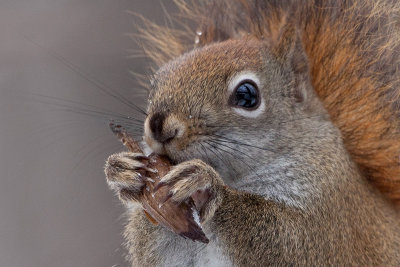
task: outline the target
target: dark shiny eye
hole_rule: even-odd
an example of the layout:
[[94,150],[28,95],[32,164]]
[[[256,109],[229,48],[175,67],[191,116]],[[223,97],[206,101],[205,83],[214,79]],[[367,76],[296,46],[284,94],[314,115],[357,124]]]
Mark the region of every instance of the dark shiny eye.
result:
[[245,82],[240,83],[236,89],[234,91],[231,97],[231,101],[230,102],[232,105],[241,107],[247,109],[253,109],[259,105],[259,95],[257,87],[253,82],[247,81],[243,81]]

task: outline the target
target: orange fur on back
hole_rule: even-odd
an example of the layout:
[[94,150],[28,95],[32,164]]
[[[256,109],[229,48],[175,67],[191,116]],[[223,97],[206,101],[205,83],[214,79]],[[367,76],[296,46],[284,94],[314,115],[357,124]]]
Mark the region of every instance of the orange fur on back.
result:
[[[225,0],[190,2],[176,1],[181,12],[176,18],[178,28],[159,26],[146,20],[138,35],[142,41],[145,54],[159,66],[171,59],[195,47],[229,39],[242,38],[249,35],[261,39],[276,39],[287,20],[294,21],[302,34],[303,45],[309,58],[313,86],[330,114],[333,122],[341,130],[346,147],[364,175],[368,179],[383,193],[400,206],[400,63],[400,6],[396,1],[332,0],[272,0],[268,1],[246,0],[237,1]],[[198,27],[195,31],[183,26],[186,20],[188,26],[197,23]]]

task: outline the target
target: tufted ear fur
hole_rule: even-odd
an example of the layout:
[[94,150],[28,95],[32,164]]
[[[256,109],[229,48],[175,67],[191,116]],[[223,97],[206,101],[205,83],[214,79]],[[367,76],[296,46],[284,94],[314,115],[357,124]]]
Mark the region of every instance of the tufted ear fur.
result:
[[300,34],[295,25],[291,23],[286,23],[281,29],[279,34],[277,36],[276,40],[272,40],[272,52],[278,61],[283,65],[284,69],[289,71],[293,74],[294,80],[293,90],[289,94],[294,97],[296,102],[301,102],[305,101],[306,94],[309,89],[311,84],[310,81],[309,68],[308,59],[301,42]]

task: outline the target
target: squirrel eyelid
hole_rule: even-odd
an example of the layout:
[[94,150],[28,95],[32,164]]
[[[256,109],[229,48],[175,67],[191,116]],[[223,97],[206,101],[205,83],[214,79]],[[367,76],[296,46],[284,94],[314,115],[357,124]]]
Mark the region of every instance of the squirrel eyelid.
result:
[[249,71],[243,71],[231,77],[228,81],[228,95],[230,96],[235,89],[242,83],[245,81],[249,81],[253,83],[259,88],[260,88],[260,81],[256,73]]
[[256,118],[262,114],[265,110],[265,103],[263,99],[261,98],[259,106],[256,109],[252,110],[247,110],[243,108],[233,107],[232,109],[238,114],[244,117],[251,118]]

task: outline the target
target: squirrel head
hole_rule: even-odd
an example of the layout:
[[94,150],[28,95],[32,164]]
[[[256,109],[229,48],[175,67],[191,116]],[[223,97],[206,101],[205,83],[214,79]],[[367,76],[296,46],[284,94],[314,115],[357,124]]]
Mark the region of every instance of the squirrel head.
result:
[[[291,140],[298,135],[282,138],[282,132],[296,133],[301,136],[302,128],[297,121],[306,118],[314,116],[326,116],[325,112],[314,93],[311,84],[307,59],[295,27],[288,24],[275,40],[258,40],[250,38],[226,41],[209,45],[189,52],[161,67],[152,80],[152,91],[149,99],[148,116],[145,122],[145,140],[156,153],[168,155],[173,161],[179,162],[193,158],[200,158],[215,167],[224,176],[224,170],[233,168],[235,173],[242,174],[254,164],[254,157],[263,161],[290,147]],[[288,128],[301,127],[293,131]],[[235,160],[242,164],[234,164]],[[225,173],[229,177],[232,173]]]

